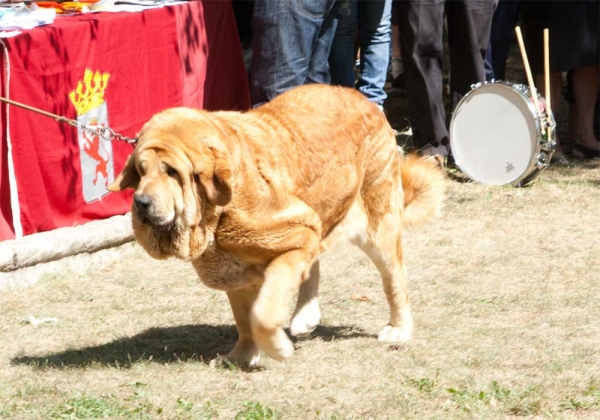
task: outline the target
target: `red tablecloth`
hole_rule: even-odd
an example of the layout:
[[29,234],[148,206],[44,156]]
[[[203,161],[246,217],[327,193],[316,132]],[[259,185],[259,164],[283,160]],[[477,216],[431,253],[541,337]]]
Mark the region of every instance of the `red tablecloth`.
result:
[[[106,125],[131,138],[153,114],[168,107],[187,106],[208,109],[244,109],[250,106],[246,75],[231,3],[227,1],[209,1],[205,0],[134,13],[103,13],[57,18],[54,24],[27,31],[16,37],[4,39],[2,91],[4,97],[92,125]],[[133,147],[123,142],[106,142],[68,125],[23,109],[3,104],[0,113],[1,130],[0,191],[0,240],[82,223],[128,212],[132,192],[114,194],[106,192],[106,186],[119,172]]]

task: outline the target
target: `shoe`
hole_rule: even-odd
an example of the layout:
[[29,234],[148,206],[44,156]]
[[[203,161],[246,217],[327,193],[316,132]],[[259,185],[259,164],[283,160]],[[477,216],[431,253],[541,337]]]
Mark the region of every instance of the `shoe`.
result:
[[565,154],[561,153],[554,153],[550,161],[551,164],[559,166],[568,166],[569,162]]
[[397,57],[393,57],[390,61],[388,69],[387,80],[385,81],[390,82],[391,82],[399,76],[403,71],[403,65],[402,58]]
[[450,153],[449,147],[445,145],[434,146],[430,144],[428,144],[423,147],[417,150],[418,154],[422,156],[427,156],[438,155],[443,158],[447,158]]
[[391,82],[386,83],[386,87],[387,85],[389,90],[388,97],[394,97],[398,98],[407,96],[407,92],[405,86],[405,82],[404,73],[401,73],[400,75],[394,78],[391,78]]
[[561,140],[560,144],[562,151],[564,155],[569,156],[572,154],[573,148],[573,144],[574,143]]
[[408,126],[404,131],[397,133],[400,135],[402,135],[408,137],[412,137],[413,135],[412,127]]
[[573,151],[575,151],[584,158],[587,159],[600,159],[600,149],[596,149],[585,146],[577,143],[573,143]]
[[392,88],[397,89],[405,90],[406,88],[404,73],[401,73],[401,74],[394,78],[391,82],[391,84]]

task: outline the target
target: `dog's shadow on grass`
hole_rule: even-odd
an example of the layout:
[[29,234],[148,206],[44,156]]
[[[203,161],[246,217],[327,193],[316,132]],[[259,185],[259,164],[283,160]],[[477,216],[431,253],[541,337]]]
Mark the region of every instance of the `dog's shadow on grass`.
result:
[[[73,348],[60,352],[37,356],[29,356],[25,355],[16,357],[10,361],[15,365],[29,365],[38,368],[78,368],[108,366],[119,368],[129,368],[138,363],[174,363],[197,362],[208,363],[220,355],[225,355],[232,349],[236,342],[238,333],[234,325],[211,325],[201,324],[172,327],[151,328],[131,337],[123,337],[109,343],[77,349]],[[319,337],[324,341],[362,337],[373,337],[358,328],[343,326],[319,326],[310,337]]]

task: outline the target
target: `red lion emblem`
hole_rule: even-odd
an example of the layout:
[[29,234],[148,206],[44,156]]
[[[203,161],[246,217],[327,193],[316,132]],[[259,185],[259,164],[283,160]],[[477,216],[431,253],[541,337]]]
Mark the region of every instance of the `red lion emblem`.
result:
[[[84,149],[85,153],[92,159],[97,162],[94,180],[93,181],[94,185],[97,185],[100,173],[106,181],[108,177],[107,163],[108,165],[108,154],[102,146],[101,138],[97,135],[90,136],[84,129],[83,136],[85,140]],[[91,126],[98,126],[92,123]]]

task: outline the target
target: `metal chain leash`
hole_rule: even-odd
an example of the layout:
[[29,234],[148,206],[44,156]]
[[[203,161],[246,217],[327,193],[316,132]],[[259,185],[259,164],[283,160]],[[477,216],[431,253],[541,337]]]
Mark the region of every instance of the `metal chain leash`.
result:
[[135,144],[137,141],[137,139],[128,137],[116,132],[109,127],[102,127],[85,125],[73,120],[66,120],[72,126],[74,122],[77,128],[81,129],[86,131],[94,136],[98,136],[105,140],[110,141],[117,140],[126,142],[130,144]]
[[54,119],[55,121],[64,123],[85,131],[94,136],[98,136],[107,141],[117,140],[126,142],[130,144],[134,144],[137,142],[137,138],[128,137],[116,132],[109,127],[93,126],[83,124],[78,121],[61,116],[36,108],[2,97],[0,97],[0,101],[35,112]]

